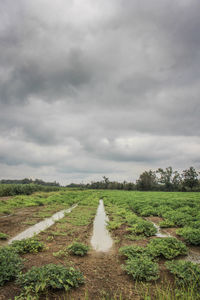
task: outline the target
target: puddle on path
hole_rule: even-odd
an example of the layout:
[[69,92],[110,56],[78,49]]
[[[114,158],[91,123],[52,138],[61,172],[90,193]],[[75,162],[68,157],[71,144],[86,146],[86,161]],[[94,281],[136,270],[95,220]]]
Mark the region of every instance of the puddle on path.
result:
[[157,229],[157,233],[155,235],[158,237],[169,237],[172,235],[163,232],[162,234],[161,229],[156,223],[155,223],[151,221],[156,229]]
[[64,217],[65,215],[65,213],[70,213],[72,209],[73,209],[78,205],[76,204],[74,205],[68,209],[62,210],[56,213],[51,217],[44,220],[34,225],[22,232],[16,236],[12,238],[8,241],[8,244],[10,244],[14,241],[16,240],[20,240],[32,237],[42,231],[53,225],[55,222],[56,221]]
[[94,221],[93,230],[93,234],[91,240],[91,244],[94,250],[104,252],[106,252],[112,247],[113,241],[106,227],[108,220],[108,218],[105,212],[103,201],[104,200],[100,200],[96,215]]

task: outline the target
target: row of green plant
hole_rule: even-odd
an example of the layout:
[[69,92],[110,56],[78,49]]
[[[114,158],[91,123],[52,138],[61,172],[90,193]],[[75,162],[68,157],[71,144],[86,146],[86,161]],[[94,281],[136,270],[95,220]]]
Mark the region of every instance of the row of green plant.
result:
[[200,200],[199,193],[181,193],[175,192],[171,193],[157,192],[139,192],[103,191],[102,194],[105,203],[108,207],[114,205],[120,210],[122,208],[128,211],[131,211],[142,217],[156,216],[164,218],[159,225],[164,228],[171,227],[183,227],[179,231],[178,229],[177,234],[183,237],[188,244],[200,245]]
[[59,209],[66,208],[66,206],[70,206],[75,203],[80,203],[83,205],[88,205],[88,203],[94,203],[93,198],[96,199],[98,198],[98,192],[92,191],[79,191],[63,190],[52,192],[39,192],[29,196],[25,195],[21,195],[10,198],[12,199],[1,200],[0,213],[9,214],[15,211],[16,209],[21,208],[35,206],[45,206],[39,211],[42,212],[46,210],[50,212],[53,208],[55,210]]
[[110,216],[110,220],[108,223],[108,229],[113,230],[119,228],[122,224],[126,224],[127,228],[126,227],[127,232],[134,236],[142,235],[147,237],[152,236],[156,234],[157,230],[154,225],[150,222],[143,219],[143,218],[139,217],[128,209],[126,208],[121,208],[106,201],[106,209]]
[[[125,264],[121,267],[136,281],[156,281],[159,277],[159,266],[155,259],[162,257],[166,259],[172,259],[177,257],[181,255],[187,255],[187,249],[185,245],[180,241],[174,238],[168,238],[160,238],[152,239],[149,244],[145,247],[135,246],[126,246],[122,247],[119,251],[122,256],[126,258]],[[165,263],[166,268],[168,269],[170,273],[174,275],[176,285],[180,287],[186,288],[191,286],[198,291],[200,287],[200,266],[191,262],[187,261],[179,260],[173,260]]]
[[19,241],[14,241],[8,246],[0,247],[0,286],[1,286],[6,282],[16,278],[16,277],[22,269],[23,267],[23,261],[20,257],[19,254],[30,253],[36,253],[43,250],[46,246],[41,242],[39,241],[35,238],[28,238],[30,239],[26,239]]
[[127,259],[123,268],[129,275],[131,275],[134,280],[139,281],[146,281],[157,280],[159,277],[159,267],[157,262],[155,262],[155,259],[158,258],[172,259],[180,255],[187,255],[187,248],[185,244],[175,238],[169,237],[165,238],[159,238],[153,239],[148,243],[147,247],[133,246],[125,246],[119,249],[119,253]]
[[[34,238],[30,238],[24,240],[18,241],[14,241],[10,246],[0,247],[0,286],[2,286],[8,281],[15,280],[16,284],[20,286],[22,291],[21,295],[14,298],[17,299],[28,299],[28,297],[34,296],[34,299],[38,299],[41,294],[42,293],[46,292],[50,289],[63,289],[66,291],[73,287],[77,287],[84,282],[84,278],[82,273],[78,270],[71,267],[67,268],[65,266],[52,264],[41,266],[43,267],[32,267],[27,273],[22,273],[24,260],[18,254],[31,253],[36,253],[45,249],[45,245],[41,242]],[[66,249],[69,253],[74,255],[83,256],[87,254],[89,247],[81,243],[75,242],[67,247]]]

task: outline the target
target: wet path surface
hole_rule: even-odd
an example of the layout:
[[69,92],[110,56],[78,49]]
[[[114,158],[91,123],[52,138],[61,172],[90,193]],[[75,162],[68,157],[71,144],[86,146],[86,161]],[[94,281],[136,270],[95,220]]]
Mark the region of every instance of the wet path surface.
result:
[[155,235],[158,237],[170,237],[171,235],[167,233],[161,231],[161,228],[155,223],[151,221],[156,229],[157,229],[157,233]]
[[70,213],[72,209],[73,209],[78,205],[76,204],[74,205],[68,209],[62,210],[56,213],[51,217],[44,220],[30,227],[16,236],[12,238],[8,241],[8,244],[10,244],[14,241],[16,240],[20,240],[32,237],[42,231],[53,225],[56,221],[64,217],[66,213]]
[[106,227],[108,220],[108,218],[105,212],[103,201],[104,200],[100,200],[96,215],[94,220],[93,233],[91,240],[91,244],[94,250],[99,251],[106,252],[112,247],[113,243],[113,241]]

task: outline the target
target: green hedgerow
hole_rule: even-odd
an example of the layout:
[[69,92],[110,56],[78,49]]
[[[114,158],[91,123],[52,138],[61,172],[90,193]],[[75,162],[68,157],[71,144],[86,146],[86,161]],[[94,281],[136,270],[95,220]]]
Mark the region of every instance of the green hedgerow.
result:
[[62,265],[50,264],[40,267],[32,267],[27,273],[19,275],[16,282],[18,284],[24,289],[21,296],[25,296],[38,295],[44,292],[46,292],[50,289],[64,289],[67,291],[72,288],[78,287],[79,285],[84,283],[84,279],[83,275],[80,271],[75,269],[71,267],[67,268]]
[[11,245],[12,248],[15,249],[16,252],[21,254],[28,253],[36,253],[43,250],[45,247],[43,243],[39,241],[35,238],[29,238],[18,241],[13,241]]
[[0,286],[1,286],[6,282],[15,279],[16,277],[20,272],[23,266],[23,261],[19,256],[11,247],[7,246],[8,247],[1,247],[0,250]]
[[159,277],[159,271],[158,264],[152,261],[151,258],[144,256],[139,256],[141,257],[137,257],[129,259],[128,259],[122,267],[127,273],[127,274],[131,275],[132,278],[137,281],[148,281],[157,280]]
[[197,264],[193,263],[189,261],[184,261],[178,260],[180,261],[171,261],[166,263],[166,266],[171,273],[175,276],[175,280],[176,282],[179,286],[200,288],[200,266]]
[[86,255],[89,249],[90,248],[86,245],[81,243],[75,242],[73,243],[67,247],[68,252],[71,254],[79,256],[83,256]]
[[171,259],[178,256],[179,255],[186,255],[187,253],[187,249],[186,245],[182,242],[173,237],[166,237],[164,238],[158,238],[152,239],[148,245],[147,246],[147,252],[154,257],[157,257],[162,256],[167,259]]
[[177,230],[177,234],[183,237],[187,244],[188,243],[194,245],[200,245],[200,229],[193,228],[189,227],[185,227]]

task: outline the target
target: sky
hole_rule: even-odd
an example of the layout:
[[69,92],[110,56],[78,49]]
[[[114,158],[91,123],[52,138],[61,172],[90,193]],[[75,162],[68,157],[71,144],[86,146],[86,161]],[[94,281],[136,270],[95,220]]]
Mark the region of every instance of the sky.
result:
[[144,170],[163,168],[170,166],[175,170],[183,170],[192,166],[200,170],[200,1],[192,0],[71,0],[0,0],[0,179],[40,178],[47,181],[57,181],[63,184],[101,180],[103,176],[120,181],[135,181]]

